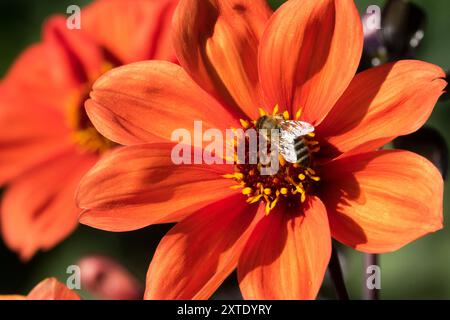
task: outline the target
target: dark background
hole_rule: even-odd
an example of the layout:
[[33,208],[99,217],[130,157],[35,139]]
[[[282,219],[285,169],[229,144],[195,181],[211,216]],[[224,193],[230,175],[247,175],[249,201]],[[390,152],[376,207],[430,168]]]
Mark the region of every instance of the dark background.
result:
[[[144,283],[145,275],[152,252],[160,238],[169,226],[151,227],[135,232],[117,234],[104,232],[81,226],[69,239],[49,252],[37,254],[29,264],[22,264],[13,253],[7,251],[0,239],[0,294],[13,293],[26,293],[38,282],[47,276],[56,276],[63,282],[67,277],[66,268],[85,255],[93,253],[102,253],[115,257],[128,268]],[[381,255],[382,279],[382,287],[381,298],[386,299],[450,299],[450,233],[445,229],[421,239],[394,253]],[[65,13],[67,7],[72,4],[85,5],[89,0],[0,0],[0,76],[3,76],[17,55],[30,44],[39,40],[41,26],[46,17],[55,13]],[[450,66],[450,0],[414,0],[427,12],[428,22],[424,40],[418,52],[419,59],[437,64],[448,70]],[[344,255],[344,265],[346,281],[352,298],[361,298],[362,278],[362,254],[345,248]],[[448,142],[450,138],[450,103],[439,103],[436,108],[429,122],[430,126],[439,130]],[[220,298],[232,298],[235,291],[232,278],[216,297]],[[369,5],[383,5],[384,0],[355,0],[362,14]],[[449,191],[446,183],[445,216],[449,218],[448,207]],[[334,298],[328,291],[323,290],[322,298]],[[275,6],[283,2],[274,0],[271,4]],[[84,297],[90,296],[83,292]]]

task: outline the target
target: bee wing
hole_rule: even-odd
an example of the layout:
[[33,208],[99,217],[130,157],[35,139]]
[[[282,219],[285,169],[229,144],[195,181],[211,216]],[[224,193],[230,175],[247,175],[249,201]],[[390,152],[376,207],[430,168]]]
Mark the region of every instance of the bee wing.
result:
[[314,126],[306,122],[300,121],[289,120],[285,120],[280,123],[281,131],[281,136],[283,136],[284,135],[286,139],[294,140],[299,137],[307,135],[314,132]]
[[297,156],[295,148],[294,143],[288,143],[280,138],[280,144],[278,148],[279,152],[287,162],[294,163],[298,162],[297,161]]
[[293,163],[297,163],[297,154],[295,148],[295,139],[309,134],[314,132],[314,127],[310,124],[306,122],[298,121],[293,121],[288,120],[280,122],[281,131],[279,139],[279,151],[286,161]]

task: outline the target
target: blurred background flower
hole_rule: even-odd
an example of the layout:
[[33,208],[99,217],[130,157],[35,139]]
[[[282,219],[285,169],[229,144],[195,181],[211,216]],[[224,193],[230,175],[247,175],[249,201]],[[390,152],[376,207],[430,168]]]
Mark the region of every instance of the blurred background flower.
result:
[[[139,231],[126,233],[108,233],[82,226],[65,241],[47,253],[38,253],[31,262],[24,264],[2,243],[0,243],[0,294],[13,293],[28,293],[42,279],[53,275],[64,282],[69,275],[66,271],[67,266],[75,264],[86,255],[97,254],[109,255],[118,261],[142,283],[145,283],[145,275],[151,256],[160,238],[169,230],[170,226],[153,226]],[[392,254],[381,255],[380,259],[382,270],[382,299],[399,298],[450,299],[450,233],[445,230],[425,237]],[[450,22],[448,15],[450,4],[449,0],[411,0],[415,7],[410,7],[405,0],[401,0],[384,17],[390,26],[399,26],[397,33],[388,28],[383,45],[386,48],[375,51],[383,53],[386,61],[410,56],[439,65],[446,70],[450,70]],[[82,6],[89,4],[90,0],[1,0],[0,5],[0,77],[4,76],[19,53],[32,43],[39,41],[42,23],[50,15],[56,13],[65,13],[67,7],[74,4]],[[396,140],[395,147],[426,153],[433,157],[444,175],[447,155],[445,146],[450,140],[450,101],[443,98],[436,108],[426,128],[405,140]],[[347,284],[352,298],[361,297],[363,278],[362,269],[363,259],[361,254],[352,250],[347,250],[342,253],[345,258],[345,272]],[[214,297],[219,298],[239,298],[239,291],[235,290],[235,275],[232,275]],[[387,0],[355,0],[361,14],[365,14],[369,5],[378,5],[381,9],[387,4]],[[450,192],[446,181],[445,201],[444,206],[446,219],[450,218],[447,205],[450,198]],[[333,290],[323,290],[321,298],[334,298]],[[86,290],[81,290],[80,294],[84,298],[91,298],[92,294]],[[270,0],[271,4],[275,7],[281,4],[282,0]],[[411,38],[413,44],[418,43],[411,48]],[[405,49],[405,43],[410,46]],[[381,58],[379,64],[385,61]]]
[[107,152],[117,146],[97,132],[86,113],[84,104],[94,81],[106,71],[125,64],[148,59],[159,59],[177,62],[170,40],[170,21],[178,0],[134,0],[97,0],[80,11],[83,23],[81,29],[68,29],[65,15],[53,15],[44,23],[41,42],[28,47],[21,53],[3,79],[0,89],[0,184],[7,186],[2,202],[0,215],[2,236],[9,248],[17,252],[22,260],[27,261],[39,250],[48,250],[68,236],[78,224],[79,209],[74,202],[74,195],[81,177]]
[[136,278],[124,267],[117,261],[109,257],[102,255],[93,255],[84,257],[75,264],[80,267],[81,287],[85,290],[92,294],[95,299],[110,300],[139,300],[143,298],[143,289]]
[[0,300],[64,300],[80,300],[80,297],[73,291],[68,288],[64,284],[60,282],[55,278],[48,278],[43,280],[39,283],[26,295],[0,295]]

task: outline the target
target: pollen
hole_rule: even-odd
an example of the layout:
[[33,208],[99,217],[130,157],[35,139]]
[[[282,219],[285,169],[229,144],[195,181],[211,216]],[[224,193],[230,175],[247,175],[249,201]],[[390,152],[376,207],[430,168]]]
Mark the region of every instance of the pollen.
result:
[[[246,202],[252,204],[263,202],[265,203],[265,211],[267,215],[278,205],[297,206],[303,205],[306,201],[309,195],[314,194],[320,181],[320,177],[314,162],[314,158],[320,149],[319,142],[315,139],[315,134],[309,134],[303,137],[311,161],[300,163],[291,163],[286,161],[281,154],[279,157],[279,169],[271,175],[266,175],[262,174],[263,167],[261,163],[255,164],[235,164],[235,172],[224,175],[224,178],[234,180],[233,189],[241,189],[243,196],[247,197]],[[271,113],[261,108],[260,113],[261,117],[269,115],[278,116],[282,116],[285,120],[289,120],[291,115],[286,111],[280,113],[280,106],[276,105]],[[256,126],[258,119],[252,121],[240,120],[243,129],[254,129],[259,130]],[[301,115],[301,108],[295,116],[295,120],[299,119]]]

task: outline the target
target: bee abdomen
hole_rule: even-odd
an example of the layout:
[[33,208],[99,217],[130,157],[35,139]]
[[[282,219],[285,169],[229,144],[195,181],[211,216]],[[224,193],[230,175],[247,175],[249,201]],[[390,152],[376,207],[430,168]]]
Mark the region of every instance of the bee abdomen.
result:
[[311,157],[309,149],[304,138],[300,137],[295,140],[294,148],[296,153],[297,159],[296,163],[300,164],[306,167],[310,165],[311,161]]

